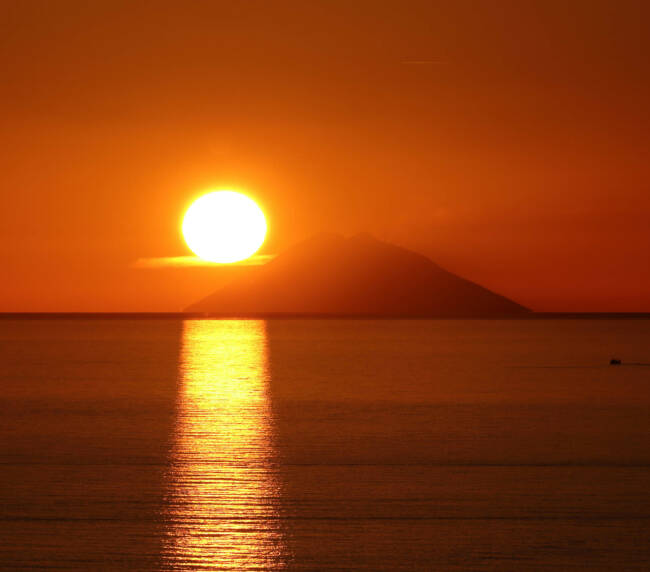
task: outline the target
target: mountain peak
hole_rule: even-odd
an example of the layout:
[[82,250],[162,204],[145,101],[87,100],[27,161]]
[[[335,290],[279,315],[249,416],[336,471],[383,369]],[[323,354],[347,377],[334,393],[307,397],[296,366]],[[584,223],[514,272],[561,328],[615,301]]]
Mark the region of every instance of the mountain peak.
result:
[[368,232],[364,231],[354,235],[347,239],[351,241],[371,243],[376,242],[380,242],[373,235]]

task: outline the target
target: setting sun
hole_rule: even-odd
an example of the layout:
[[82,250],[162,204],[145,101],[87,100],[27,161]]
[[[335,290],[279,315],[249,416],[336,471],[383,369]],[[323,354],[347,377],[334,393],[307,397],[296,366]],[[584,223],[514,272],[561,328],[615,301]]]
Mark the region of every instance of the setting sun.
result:
[[189,248],[202,259],[218,263],[231,263],[240,261],[250,257],[262,246],[266,235],[267,225],[264,214],[258,205],[250,198],[240,193],[231,191],[217,191],[206,194],[195,200],[185,213],[182,225],[182,233]]

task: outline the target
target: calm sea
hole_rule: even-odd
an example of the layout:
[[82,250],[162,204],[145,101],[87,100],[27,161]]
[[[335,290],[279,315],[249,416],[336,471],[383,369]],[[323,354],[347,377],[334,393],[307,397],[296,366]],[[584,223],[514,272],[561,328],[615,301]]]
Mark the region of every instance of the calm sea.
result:
[[[320,320],[0,320],[0,569],[131,570],[645,570],[650,568],[650,365],[650,351],[650,320],[390,321]],[[611,356],[624,360],[622,366],[608,366]]]

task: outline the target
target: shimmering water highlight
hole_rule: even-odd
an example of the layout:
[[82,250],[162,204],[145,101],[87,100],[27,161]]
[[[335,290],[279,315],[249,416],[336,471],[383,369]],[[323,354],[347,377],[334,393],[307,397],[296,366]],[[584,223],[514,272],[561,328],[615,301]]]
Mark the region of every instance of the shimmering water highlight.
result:
[[211,568],[225,570],[274,569],[282,565],[285,548],[278,523],[278,482],[274,468],[273,429],[268,387],[269,381],[268,354],[265,325],[262,321],[198,321],[184,322],[180,361],[179,392],[174,440],[170,461],[165,519],[168,523],[163,562],[175,569]]

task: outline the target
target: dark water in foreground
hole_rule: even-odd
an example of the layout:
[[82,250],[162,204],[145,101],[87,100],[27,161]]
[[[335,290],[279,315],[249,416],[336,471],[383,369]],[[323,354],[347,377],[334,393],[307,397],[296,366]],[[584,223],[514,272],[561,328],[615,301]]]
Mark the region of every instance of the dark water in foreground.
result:
[[607,366],[612,355],[630,362],[650,363],[650,321],[573,320],[527,321],[260,321],[89,320],[3,321],[0,325],[0,569],[47,568],[90,570],[325,570],[646,570],[650,563],[650,366]]

